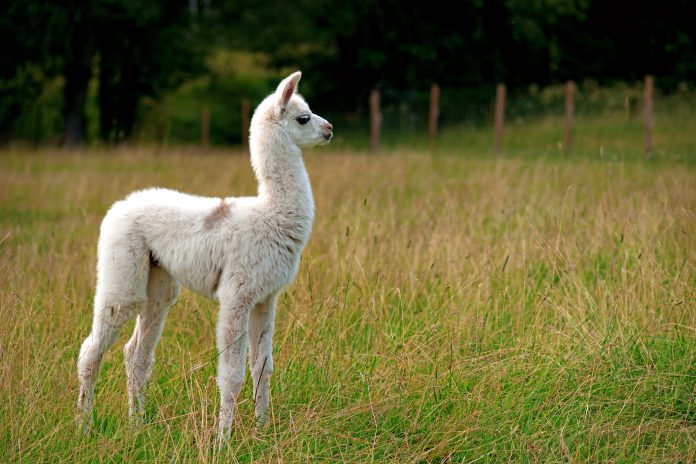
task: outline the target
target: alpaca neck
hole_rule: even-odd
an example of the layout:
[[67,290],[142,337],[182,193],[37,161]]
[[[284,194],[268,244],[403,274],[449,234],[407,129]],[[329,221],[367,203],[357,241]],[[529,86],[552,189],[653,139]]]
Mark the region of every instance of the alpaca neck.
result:
[[253,140],[251,144],[251,155],[252,163],[259,185],[259,196],[265,205],[281,214],[307,220],[312,223],[314,204],[308,176],[301,155],[301,149],[295,145],[267,138],[263,140]]

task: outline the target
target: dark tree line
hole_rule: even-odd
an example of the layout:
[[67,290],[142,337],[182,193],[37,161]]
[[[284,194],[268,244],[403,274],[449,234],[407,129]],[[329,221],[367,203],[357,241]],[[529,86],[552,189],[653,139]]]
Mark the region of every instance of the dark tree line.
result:
[[[128,138],[132,131],[139,100],[145,95],[155,95],[176,85],[197,69],[189,36],[192,32],[188,5],[170,1],[62,0],[47,2],[27,1],[11,2],[0,26],[0,36],[10,52],[2,57],[0,120],[4,136],[30,99],[40,92],[40,77],[62,76],[64,80],[62,95],[62,110],[64,121],[64,142],[72,146],[83,141],[86,129],[85,106],[90,79],[98,77],[99,134],[103,141],[114,141]],[[36,70],[33,76],[24,76],[26,69]]]
[[129,0],[62,0],[50,2],[11,0],[0,20],[0,38],[6,49],[0,56],[0,135],[6,139],[16,136],[13,124],[41,92],[42,79],[63,76],[62,105],[65,143],[74,144],[83,140],[86,127],[85,104],[90,80],[98,82],[99,137],[107,142],[127,139],[132,133],[141,99],[145,96],[157,98],[183,82],[205,73],[204,59],[213,49],[248,50],[268,54],[272,68],[295,66],[315,76],[304,90],[314,98],[329,99],[334,108],[351,112],[372,88],[382,86],[398,89],[419,88],[434,80],[444,85],[485,88],[503,80],[511,87],[591,78],[601,82],[637,80],[650,72],[666,90],[680,82],[696,82],[696,35],[688,0],[669,0],[644,6],[624,0],[468,0],[457,2],[426,2],[411,0],[359,0],[338,3],[314,0],[260,2],[248,0],[155,0],[144,2]]

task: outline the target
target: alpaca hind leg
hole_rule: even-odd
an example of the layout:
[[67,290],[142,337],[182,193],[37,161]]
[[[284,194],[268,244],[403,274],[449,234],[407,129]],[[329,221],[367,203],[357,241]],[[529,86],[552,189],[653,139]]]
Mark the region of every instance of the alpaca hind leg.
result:
[[149,272],[147,288],[147,304],[137,317],[134,333],[124,348],[124,357],[127,379],[129,402],[129,416],[133,422],[138,423],[142,421],[144,410],[144,394],[147,382],[152,372],[155,360],[155,349],[161,335],[166,317],[179,292],[179,287],[168,272],[159,266],[152,265]]
[[[144,301],[107,302],[97,307],[91,333],[82,344],[78,361],[78,375],[80,386],[78,401],[79,419],[79,424],[88,432],[91,420],[95,387],[104,354],[116,339],[121,328],[143,305]],[[97,297],[97,301],[102,299]]]
[[248,346],[248,328],[250,305],[238,297],[226,298],[220,297],[221,306],[218,318],[217,329],[218,367],[217,378],[220,395],[219,438],[221,440],[230,437],[233,421],[235,402],[242,388],[245,376],[246,357]]
[[121,243],[105,244],[100,241],[97,275],[97,286],[95,297],[93,322],[91,332],[82,344],[77,364],[80,387],[78,402],[79,423],[85,433],[89,431],[96,382],[105,352],[114,343],[122,326],[145,306],[148,268],[147,251],[131,246],[125,246]]
[[255,414],[257,426],[261,427],[265,425],[268,419],[268,409],[270,402],[270,381],[273,370],[272,341],[274,326],[276,301],[275,296],[266,302],[255,306],[250,315],[249,328],[249,347],[250,355],[249,360],[254,388]]

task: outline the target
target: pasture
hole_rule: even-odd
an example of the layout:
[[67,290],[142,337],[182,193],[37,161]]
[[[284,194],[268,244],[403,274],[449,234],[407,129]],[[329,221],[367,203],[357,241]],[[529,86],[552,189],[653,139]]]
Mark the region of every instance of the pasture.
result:
[[0,457],[5,462],[338,462],[695,462],[696,446],[696,167],[670,159],[645,162],[607,157],[560,159],[527,156],[492,159],[396,150],[376,156],[344,151],[310,151],[305,157],[314,191],[317,219],[296,280],[279,301],[274,347],[276,371],[272,381],[272,409],[269,427],[255,432],[250,378],[242,392],[233,437],[224,449],[213,447],[218,396],[215,381],[215,303],[184,291],[169,315],[146,396],[146,424],[137,430],[129,428],[122,348],[134,326],[130,322],[108,354],[97,386],[94,435],[77,436],[74,419],[77,394],[76,362],[79,346],[91,326],[96,246],[100,221],[110,204],[135,189],[157,185],[209,196],[254,195],[257,187],[247,158],[239,153],[135,148],[115,150],[95,149],[72,153],[51,150],[3,149],[0,158]]

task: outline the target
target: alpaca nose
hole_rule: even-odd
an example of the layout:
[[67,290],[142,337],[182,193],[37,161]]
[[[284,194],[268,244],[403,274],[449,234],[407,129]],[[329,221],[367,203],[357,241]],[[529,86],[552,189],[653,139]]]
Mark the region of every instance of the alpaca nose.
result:
[[333,127],[328,121],[321,125],[322,129],[322,134],[323,138],[327,141],[330,141],[333,135],[332,128],[333,130]]

